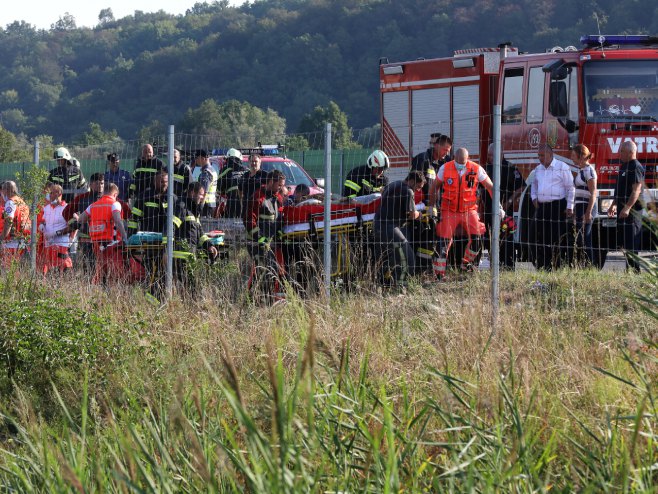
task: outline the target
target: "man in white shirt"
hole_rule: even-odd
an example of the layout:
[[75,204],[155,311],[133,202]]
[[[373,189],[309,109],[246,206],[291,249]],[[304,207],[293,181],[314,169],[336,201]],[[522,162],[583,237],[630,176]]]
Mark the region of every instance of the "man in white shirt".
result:
[[553,150],[549,145],[544,144],[539,147],[538,154],[540,164],[536,167],[533,179],[531,183],[531,198],[536,209],[535,222],[537,247],[536,256],[538,269],[550,270],[560,265],[560,259],[566,256],[568,247],[566,243],[567,219],[573,216],[575,188],[570,167],[565,163],[554,158]]
[[44,254],[43,273],[46,274],[50,271],[56,269],[62,272],[72,269],[73,265],[68,250],[70,245],[70,241],[68,233],[63,233],[67,228],[67,222],[62,215],[67,203],[62,200],[62,194],[63,190],[60,185],[56,184],[50,187],[49,194],[49,203],[44,206],[43,213],[43,222],[39,226],[39,230],[43,233],[44,241]]

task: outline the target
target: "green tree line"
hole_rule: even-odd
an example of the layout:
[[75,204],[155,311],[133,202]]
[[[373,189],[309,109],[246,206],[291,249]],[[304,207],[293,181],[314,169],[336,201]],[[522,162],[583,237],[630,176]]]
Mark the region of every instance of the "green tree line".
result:
[[[589,0],[581,3],[564,0],[439,0],[259,0],[234,8],[225,1],[195,3],[184,15],[138,12],[116,20],[110,7],[100,10],[96,27],[77,27],[75,18],[66,11],[47,31],[18,20],[0,29],[0,126],[17,135],[49,135],[57,142],[85,143],[103,133],[129,140],[167,123],[174,123],[187,131],[201,131],[207,123],[195,121],[195,115],[226,110],[243,114],[244,120],[234,130],[240,134],[259,121],[269,131],[301,132],[308,129],[308,119],[333,113],[329,103],[335,102],[353,128],[366,128],[378,123],[378,60],[387,56],[391,61],[448,56],[456,49],[491,46],[510,40],[523,51],[542,51],[551,46],[577,44],[579,35],[601,31],[611,33],[658,33],[658,7],[633,0]],[[224,131],[226,122],[216,121],[212,132]]]

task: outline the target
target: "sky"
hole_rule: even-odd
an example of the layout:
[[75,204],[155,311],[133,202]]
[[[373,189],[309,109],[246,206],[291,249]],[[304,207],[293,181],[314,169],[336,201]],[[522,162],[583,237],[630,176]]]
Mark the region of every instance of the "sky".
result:
[[[39,28],[47,29],[67,12],[75,18],[77,27],[94,27],[98,22],[98,15],[103,8],[111,8],[115,18],[118,19],[133,14],[136,9],[145,12],[154,12],[161,10],[174,14],[182,14],[199,0],[74,0],[61,2],[56,0],[3,0],[0,10],[0,26],[3,28],[15,21],[23,20]],[[241,5],[245,0],[230,0],[230,5]],[[212,0],[205,0],[210,4]]]

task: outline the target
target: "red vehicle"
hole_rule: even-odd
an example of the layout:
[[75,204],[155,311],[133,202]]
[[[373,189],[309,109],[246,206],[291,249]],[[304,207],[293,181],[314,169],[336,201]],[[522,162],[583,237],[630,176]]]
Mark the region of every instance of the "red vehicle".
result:
[[[638,159],[646,168],[646,197],[655,202],[657,197],[658,127],[658,38],[649,36],[582,36],[582,49],[553,47],[545,53],[520,54],[516,48],[505,45],[495,48],[458,50],[453,57],[395,63],[380,63],[380,82],[383,149],[391,158],[392,174],[396,179],[406,172],[414,155],[425,150],[431,133],[438,132],[451,136],[455,147],[466,147],[475,161],[486,158],[487,147],[491,143],[493,104],[502,104],[501,138],[504,158],[518,167],[525,178],[538,163],[537,150],[540,144],[547,143],[553,147],[557,158],[571,165],[570,147],[582,142],[594,153],[599,185],[599,214],[595,227],[595,247],[606,253],[610,228],[616,221],[606,217],[619,165],[619,151],[622,141],[631,140],[638,145]],[[516,239],[524,237],[522,220]]]
[[[276,169],[284,173],[286,177],[286,186],[292,195],[296,186],[300,184],[304,184],[309,186],[311,195],[323,193],[324,191],[321,187],[323,184],[323,179],[314,180],[298,163],[293,160],[286,157],[282,146],[274,145],[264,145],[254,148],[240,148],[239,150],[242,154],[245,167],[249,169],[249,158],[251,154],[259,154],[261,157],[261,169],[267,172]],[[223,168],[226,161],[223,153],[219,155],[214,155],[210,157],[210,162],[218,174]],[[200,170],[195,170],[196,175],[195,180],[198,176]]]

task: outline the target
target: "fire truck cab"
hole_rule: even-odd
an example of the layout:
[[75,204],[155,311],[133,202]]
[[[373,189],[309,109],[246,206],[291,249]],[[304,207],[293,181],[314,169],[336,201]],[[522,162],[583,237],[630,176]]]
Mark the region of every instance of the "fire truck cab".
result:
[[[607,219],[606,212],[611,203],[619,164],[619,152],[622,142],[632,139],[638,147],[638,159],[646,168],[646,190],[642,198],[654,207],[658,198],[656,168],[658,161],[658,38],[649,36],[594,36],[581,37],[582,49],[554,47],[545,53],[523,54],[507,44],[494,48],[455,51],[454,57],[396,63],[380,60],[380,79],[382,148],[391,158],[391,175],[397,179],[406,172],[413,156],[427,149],[430,134],[438,131],[451,137],[455,147],[466,147],[474,161],[486,162],[488,144],[492,141],[493,105],[497,103],[502,107],[501,133],[503,157],[527,178],[538,163],[537,152],[539,145],[547,142],[554,150],[556,158],[571,165],[570,148],[581,142],[592,151],[598,176],[598,216],[595,221],[594,246],[605,256],[608,246],[612,247],[615,219]],[[520,218],[517,241],[527,235],[527,222]],[[642,247],[649,248],[650,236],[648,231]],[[517,204],[515,213],[518,217],[522,208]]]

